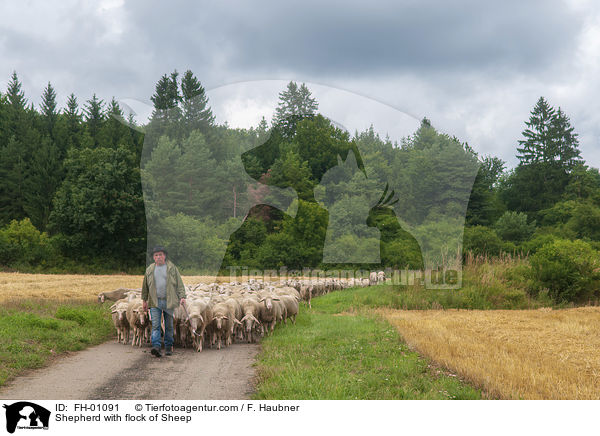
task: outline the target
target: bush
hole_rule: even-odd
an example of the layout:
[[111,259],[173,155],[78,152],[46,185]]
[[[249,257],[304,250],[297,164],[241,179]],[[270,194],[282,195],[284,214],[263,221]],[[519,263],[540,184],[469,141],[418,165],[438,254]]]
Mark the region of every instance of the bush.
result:
[[475,255],[481,255],[496,256],[503,250],[503,243],[494,230],[484,226],[475,226],[471,227],[466,227],[464,231],[463,244],[463,251],[466,253],[470,251]]
[[535,294],[544,289],[548,289],[548,294],[556,303],[573,302],[581,302],[593,297],[595,291],[600,283],[600,275],[596,270],[598,266],[598,258],[599,252],[595,250],[586,242],[579,240],[574,241],[562,240],[557,240],[541,247],[531,259],[531,271],[533,282],[532,290]]
[[46,233],[41,233],[31,222],[29,218],[25,218],[20,221],[13,220],[10,224],[0,230],[0,264],[4,265],[33,264],[45,263],[51,256],[51,245],[48,237]]
[[600,241],[600,208],[592,204],[586,203],[582,203],[576,207],[573,215],[567,224],[567,228],[575,233],[578,238],[589,238],[595,241]]
[[497,233],[503,240],[517,243],[529,239],[535,230],[535,221],[529,224],[527,222],[527,214],[522,213],[507,211],[498,220],[495,225],[495,229]]
[[529,240],[522,243],[519,247],[522,252],[526,254],[534,254],[541,248],[545,245],[553,243],[558,238],[554,235],[549,233],[539,234],[536,232],[535,236]]

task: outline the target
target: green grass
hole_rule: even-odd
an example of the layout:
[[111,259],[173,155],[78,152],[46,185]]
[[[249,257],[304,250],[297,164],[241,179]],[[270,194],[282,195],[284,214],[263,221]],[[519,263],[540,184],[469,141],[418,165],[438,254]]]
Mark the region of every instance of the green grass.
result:
[[539,306],[522,291],[515,289],[500,289],[492,287],[481,289],[470,287],[457,290],[437,290],[415,287],[388,285],[380,285],[371,287],[347,289],[339,292],[333,292],[314,300],[314,307],[321,311],[329,313],[336,313],[353,308],[378,308],[383,307],[397,309],[412,310],[447,309],[453,308],[460,309],[478,309],[482,310],[497,309],[524,309]]
[[[426,362],[404,344],[395,329],[386,322],[368,315],[368,311],[344,312],[354,306],[355,301],[363,301],[369,297],[369,292],[364,288],[336,292],[314,299],[312,309],[302,308],[295,325],[278,326],[273,336],[264,338],[257,364],[259,379],[255,399],[482,399],[481,392],[463,383],[455,377],[435,373]],[[380,297],[380,288],[369,288],[374,302]]]
[[52,358],[67,351],[76,351],[102,342],[111,337],[113,329],[108,308],[94,303],[70,302],[30,301],[26,301],[6,303],[0,306],[0,355],[0,387],[9,379],[28,369],[41,367]]

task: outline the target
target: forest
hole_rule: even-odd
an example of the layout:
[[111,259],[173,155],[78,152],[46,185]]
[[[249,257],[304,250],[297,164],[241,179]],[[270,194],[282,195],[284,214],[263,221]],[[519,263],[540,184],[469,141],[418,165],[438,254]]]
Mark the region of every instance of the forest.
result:
[[71,93],[64,108],[58,108],[55,89],[48,82],[37,109],[26,97],[17,73],[13,73],[6,90],[0,94],[0,266],[3,270],[45,272],[142,273],[148,260],[148,247],[161,243],[183,271],[202,273],[223,272],[234,265],[260,269],[345,268],[358,269],[403,268],[420,269],[461,264],[467,256],[489,258],[509,255],[527,258],[531,293],[545,291],[557,301],[580,301],[598,296],[600,235],[600,173],[587,165],[580,154],[578,136],[567,115],[542,97],[534,104],[514,151],[520,163],[510,170],[499,157],[479,155],[470,145],[437,130],[426,117],[415,132],[398,143],[379,136],[372,127],[361,132],[349,133],[318,112],[319,105],[306,85],[292,82],[279,94],[279,104],[272,119],[247,130],[216,123],[204,88],[191,70],[181,75],[177,71],[160,77],[151,98],[155,109],[146,125],[138,125],[133,116],[127,116],[114,98],[106,103],[95,95],[82,103]]

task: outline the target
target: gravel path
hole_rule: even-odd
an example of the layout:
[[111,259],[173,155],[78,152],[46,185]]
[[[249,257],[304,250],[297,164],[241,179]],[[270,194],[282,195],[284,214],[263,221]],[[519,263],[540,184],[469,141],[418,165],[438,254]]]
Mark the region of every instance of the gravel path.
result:
[[219,400],[248,398],[253,390],[254,369],[252,365],[260,348],[258,344],[234,344],[221,350],[206,349],[199,353],[188,349],[175,349],[173,355],[156,358],[151,355],[149,347],[138,348],[124,345],[111,341],[58,359],[50,366],[17,378],[0,389],[0,399],[70,399],[93,400],[126,399],[170,399],[179,400],[208,399]]

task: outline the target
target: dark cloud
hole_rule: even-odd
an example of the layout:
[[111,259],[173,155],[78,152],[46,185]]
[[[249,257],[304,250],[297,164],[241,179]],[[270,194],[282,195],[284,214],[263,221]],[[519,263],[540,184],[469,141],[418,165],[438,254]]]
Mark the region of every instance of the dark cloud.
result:
[[540,71],[568,58],[575,48],[575,37],[582,23],[582,17],[571,12],[559,0],[488,2],[465,0],[456,2],[424,1],[361,3],[332,2],[325,4],[314,0],[298,2],[221,2],[210,5],[198,4],[194,7],[183,1],[166,3],[155,2],[150,7],[146,1],[127,3],[129,13],[141,31],[145,31],[153,50],[170,59],[176,44],[180,62],[187,57],[194,63],[200,61],[226,68],[229,73],[242,70],[256,72],[291,71],[301,74],[373,75],[383,73],[458,71],[474,69]]
[[[594,65],[584,75],[575,76],[589,66],[578,64],[577,54],[582,44],[581,35],[593,14],[591,2],[574,9],[561,0],[486,2],[471,0],[446,1],[418,0],[363,2],[319,2],[314,0],[275,2],[193,2],[178,0],[169,2],[103,0],[99,3],[49,4],[41,2],[23,6],[0,5],[0,92],[5,90],[10,75],[15,68],[22,79],[27,98],[38,105],[43,88],[50,80],[56,89],[61,105],[73,91],[82,105],[94,93],[104,100],[130,98],[148,102],[158,79],[166,72],[192,70],[207,89],[240,81],[279,79],[305,81],[340,88],[381,101],[418,118],[428,116],[440,129],[470,142],[475,148],[514,161],[515,147],[528,114],[540,95],[548,97],[555,106],[564,105],[582,139],[582,151],[595,149],[598,134],[598,114],[590,108],[590,97],[600,90]],[[581,76],[590,89],[563,96],[577,82]]]

